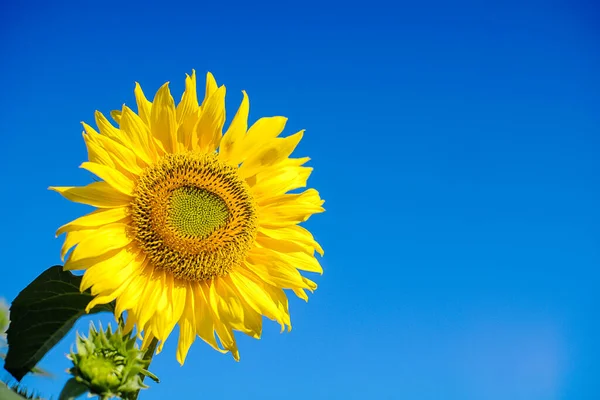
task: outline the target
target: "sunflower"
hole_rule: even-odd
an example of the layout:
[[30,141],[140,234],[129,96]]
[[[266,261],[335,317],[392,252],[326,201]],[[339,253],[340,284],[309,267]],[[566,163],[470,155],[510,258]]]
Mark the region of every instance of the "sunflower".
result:
[[287,119],[279,116],[260,118],[248,128],[249,101],[245,91],[239,108],[224,134],[226,86],[218,86],[212,74],[207,74],[205,95],[202,105],[198,103],[195,72],[186,76],[184,93],[176,106],[167,82],[157,92],[152,102],[148,101],[137,82],[134,91],[138,113],[124,105],[121,111],[110,112],[118,128],[99,112],[94,113],[98,131],[85,123],[83,135],[89,160],[80,166],[101,179],[82,187],[50,187],[68,200],[93,206],[96,210],[59,228],[56,235],[67,233],[61,252],[65,270],[84,270],[80,290],[90,289],[94,298],[86,309],[115,300],[115,316],[124,316],[128,330],[135,328],[143,337],[142,349],[154,339],[159,342],[158,353],[177,324],[180,330],[176,359],[182,364],[196,335],[221,353],[229,352],[239,361],[234,330],[258,339],[262,334],[262,315],[279,323],[282,331],[291,329],[286,288],[307,302],[307,290],[313,292],[317,285],[300,272],[323,273],[315,254],[324,252],[310,232],[299,225],[313,214],[323,212],[323,201],[315,189],[291,192],[305,186],[312,169],[303,165],[310,159],[289,157],[303,136],[303,131],[281,138]]

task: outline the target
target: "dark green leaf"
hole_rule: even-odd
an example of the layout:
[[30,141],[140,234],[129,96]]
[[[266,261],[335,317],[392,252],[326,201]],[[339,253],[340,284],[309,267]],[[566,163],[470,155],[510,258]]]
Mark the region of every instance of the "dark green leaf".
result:
[[[19,381],[36,366],[43,356],[65,336],[81,316],[85,315],[85,308],[94,297],[88,291],[81,293],[79,289],[81,278],[68,271],[63,271],[62,266],[58,265],[48,269],[22,290],[12,303],[10,311],[11,320],[7,333],[7,338],[9,347],[4,367],[13,377]],[[114,304],[93,307],[89,314],[105,311],[114,312]]]
[[[33,375],[39,376],[53,378],[54,376],[53,374],[41,368],[36,366],[31,369],[30,373],[35,374]],[[0,358],[4,360],[6,358],[6,354],[2,353],[0,353]]]

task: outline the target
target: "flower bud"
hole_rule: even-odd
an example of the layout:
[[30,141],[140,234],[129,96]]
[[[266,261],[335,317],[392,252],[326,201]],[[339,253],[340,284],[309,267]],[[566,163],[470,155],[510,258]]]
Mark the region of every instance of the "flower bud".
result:
[[95,394],[103,398],[119,397],[123,399],[133,398],[139,389],[148,387],[142,383],[142,375],[150,376],[155,379],[153,375],[145,369],[149,362],[143,359],[143,353],[136,345],[136,338],[124,335],[120,327],[113,334],[110,324],[105,332],[101,327],[97,330],[92,323],[90,327],[89,336],[85,337],[78,335],[76,342],[76,352],[72,351],[68,358],[72,360],[74,366],[68,370],[74,376],[76,381],[88,387],[90,393]]

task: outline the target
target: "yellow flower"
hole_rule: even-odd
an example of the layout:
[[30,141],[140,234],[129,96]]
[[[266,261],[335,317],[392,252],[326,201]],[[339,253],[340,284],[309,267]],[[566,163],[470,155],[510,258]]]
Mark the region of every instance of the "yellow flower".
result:
[[56,234],[67,233],[60,256],[68,255],[63,267],[67,270],[85,270],[80,290],[90,289],[95,297],[87,308],[116,300],[116,316],[126,315],[128,330],[136,326],[139,332],[144,332],[143,349],[155,338],[160,341],[158,352],[177,323],[180,329],[177,359],[182,364],[196,335],[222,353],[231,351],[237,361],[239,357],[233,330],[260,338],[263,315],[279,323],[282,329],[291,328],[285,289],[290,289],[302,299],[308,300],[305,290],[314,291],[316,284],[302,275],[300,271],[323,273],[314,253],[323,251],[310,232],[298,224],[323,211],[323,202],[314,188],[293,194],[287,192],[304,187],[313,168],[303,166],[310,158],[290,158],[304,131],[283,138],[279,137],[288,119],[280,116],[261,118],[248,128],[249,101],[245,92],[240,106],[226,132],[222,134],[225,117],[225,86],[218,87],[212,75],[208,72],[204,101],[198,104],[195,72],[190,76],[186,75],[185,90],[179,104],[175,105],[167,83],[160,88],[150,103],[137,83],[135,89],[138,114],[126,106],[110,114],[119,126],[114,126],[98,111],[95,115],[99,132],[83,122],[83,137],[87,147],[89,161],[80,166],[102,179],[83,187],[50,187],[69,200],[94,206],[99,209],[61,227]]

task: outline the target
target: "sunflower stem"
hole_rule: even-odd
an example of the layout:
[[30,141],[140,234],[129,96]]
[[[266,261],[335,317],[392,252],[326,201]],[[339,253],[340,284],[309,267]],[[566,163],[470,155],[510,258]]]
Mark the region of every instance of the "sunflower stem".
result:
[[[145,352],[143,358],[144,360],[148,361],[148,363],[145,369],[149,369],[150,364],[154,355],[158,342],[157,338],[153,338],[151,342]],[[138,390],[135,394],[132,400],[137,400],[139,396],[141,389],[138,389]],[[142,383],[145,377],[143,373],[141,376]]]

